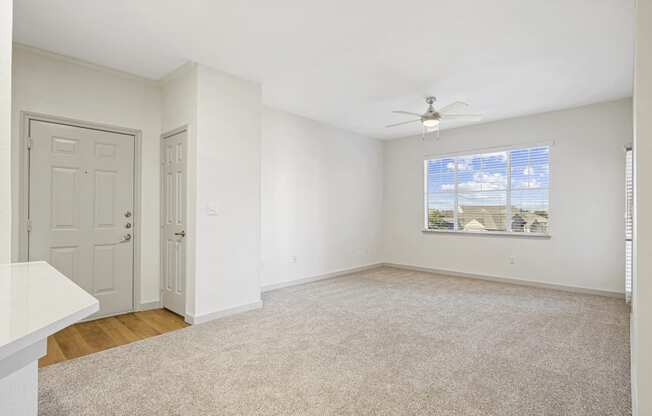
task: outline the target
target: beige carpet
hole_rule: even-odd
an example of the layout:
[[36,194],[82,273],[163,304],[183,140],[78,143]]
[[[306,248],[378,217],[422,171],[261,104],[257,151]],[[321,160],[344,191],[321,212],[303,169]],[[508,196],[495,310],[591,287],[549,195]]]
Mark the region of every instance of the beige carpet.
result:
[[200,325],[40,369],[40,415],[495,415],[505,416],[562,415],[630,415],[628,309],[621,300],[382,268],[348,276],[280,290],[264,294],[264,309]]

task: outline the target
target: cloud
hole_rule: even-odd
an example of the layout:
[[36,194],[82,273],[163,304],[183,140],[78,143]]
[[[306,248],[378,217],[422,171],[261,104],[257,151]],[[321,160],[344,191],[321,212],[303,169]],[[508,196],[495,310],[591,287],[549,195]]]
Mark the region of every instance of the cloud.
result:
[[496,160],[499,163],[505,163],[508,157],[507,152],[498,152],[494,153],[490,153],[478,155],[466,156],[459,157],[451,160],[446,166],[449,171],[453,171],[457,170],[458,172],[465,171],[472,171],[474,168],[474,163],[484,165],[488,164],[492,165],[496,164]]
[[485,158],[496,158],[500,160],[501,161],[506,161],[507,159],[507,152],[496,152],[498,153],[483,154],[482,157]]
[[504,185],[493,183],[468,182],[463,182],[458,185],[459,192],[470,192],[485,191],[489,191],[504,190]]
[[463,159],[459,159],[454,162],[449,162],[447,166],[447,170],[454,171],[456,168],[456,164],[457,166],[457,171],[465,171],[472,170],[472,165],[470,160]]
[[[473,174],[473,180],[459,183],[458,186],[458,191],[463,192],[492,191],[499,190],[505,190],[506,188],[507,178],[501,173],[490,174],[482,172],[477,172]],[[455,191],[455,184],[443,184],[439,186],[441,191]]]
[[529,180],[524,180],[519,183],[519,188],[523,188],[536,189],[543,187],[542,186],[541,182],[537,181],[537,180],[533,178]]
[[501,173],[497,172],[497,173],[490,174],[483,172],[478,172],[474,174],[473,180],[475,181],[487,183],[500,183],[505,184],[506,180],[505,176]]

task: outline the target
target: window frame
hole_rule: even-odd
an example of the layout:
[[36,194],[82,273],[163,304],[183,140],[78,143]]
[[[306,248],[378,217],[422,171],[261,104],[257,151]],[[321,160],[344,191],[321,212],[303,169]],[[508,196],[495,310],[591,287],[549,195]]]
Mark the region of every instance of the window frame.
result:
[[[423,215],[422,232],[436,234],[473,235],[502,237],[532,238],[549,239],[552,235],[552,211],[551,207],[552,193],[552,171],[551,166],[552,154],[554,142],[539,142],[507,146],[476,149],[460,152],[425,155],[423,161]],[[485,154],[503,152],[509,152],[509,156],[507,159],[507,166],[508,176],[506,180],[507,185],[505,190],[506,194],[506,224],[511,227],[512,162],[511,152],[541,147],[548,147],[549,156],[548,157],[548,185],[547,189],[548,199],[548,223],[547,232],[543,233],[522,232],[518,232],[510,230],[502,231],[480,231],[441,229],[433,229],[429,228],[428,213],[428,162],[434,160],[450,158],[458,158],[466,156],[480,156]],[[458,207],[458,201],[459,193],[457,179],[455,183],[454,200],[455,200],[454,207]]]

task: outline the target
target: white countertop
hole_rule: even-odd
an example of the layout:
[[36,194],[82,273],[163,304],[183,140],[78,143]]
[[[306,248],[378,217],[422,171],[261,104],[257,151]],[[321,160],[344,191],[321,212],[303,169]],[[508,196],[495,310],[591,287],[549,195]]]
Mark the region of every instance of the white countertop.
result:
[[97,311],[99,307],[99,301],[89,294],[46,262],[32,262],[0,265],[0,360],[4,360],[17,352],[82,319]]

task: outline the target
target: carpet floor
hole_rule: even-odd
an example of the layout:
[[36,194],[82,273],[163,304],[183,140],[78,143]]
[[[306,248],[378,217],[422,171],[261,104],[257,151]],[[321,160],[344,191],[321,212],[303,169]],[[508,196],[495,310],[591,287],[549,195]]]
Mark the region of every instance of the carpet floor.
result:
[[617,299],[407,271],[390,268],[381,268],[337,278],[264,293],[264,308],[180,330],[40,369],[39,414],[44,416],[65,415],[397,415],[531,416],[630,415],[629,321],[627,305]]

